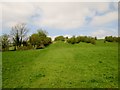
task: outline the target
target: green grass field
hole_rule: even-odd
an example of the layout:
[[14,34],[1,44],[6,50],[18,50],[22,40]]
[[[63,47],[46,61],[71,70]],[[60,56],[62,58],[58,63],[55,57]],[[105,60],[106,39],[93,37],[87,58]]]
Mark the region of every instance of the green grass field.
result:
[[3,52],[2,55],[2,82],[3,88],[117,88],[118,86],[118,44],[114,42],[110,43],[110,42],[105,43],[104,44],[102,40],[98,41],[97,41],[96,45],[95,45],[84,43],[77,44],[73,45],[62,42],[57,42],[53,44],[52,44],[44,49],[35,50],[19,51],[13,51]]

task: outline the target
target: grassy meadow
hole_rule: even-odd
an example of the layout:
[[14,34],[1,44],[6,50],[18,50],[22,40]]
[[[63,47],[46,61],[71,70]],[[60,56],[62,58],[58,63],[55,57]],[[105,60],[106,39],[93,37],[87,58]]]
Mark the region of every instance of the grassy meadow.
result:
[[114,42],[107,42],[105,43],[101,40],[97,40],[95,45],[81,42],[78,44],[74,44],[74,45],[62,42],[57,42],[50,45],[44,49],[33,50],[19,51],[11,51],[3,52],[2,55],[2,87],[5,88],[117,88],[118,86],[118,43]]

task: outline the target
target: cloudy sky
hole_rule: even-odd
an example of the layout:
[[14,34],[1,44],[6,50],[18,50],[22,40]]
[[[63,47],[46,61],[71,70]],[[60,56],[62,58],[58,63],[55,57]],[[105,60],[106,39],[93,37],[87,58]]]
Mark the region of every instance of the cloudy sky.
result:
[[98,38],[102,38],[106,36],[106,35],[110,35],[117,36],[118,32],[118,3],[116,2],[42,2],[32,3],[28,2],[16,3],[9,3],[5,2],[7,3],[1,3],[2,9],[2,17],[0,13],[0,21],[2,18],[2,22],[1,20],[0,23],[2,23],[2,33],[6,33],[9,34],[12,26],[16,25],[18,23],[26,23],[29,29],[30,29],[29,34],[29,35],[36,32],[37,29],[42,28],[46,30],[52,38],[59,35],[70,36],[74,35],[78,35],[97,36]]

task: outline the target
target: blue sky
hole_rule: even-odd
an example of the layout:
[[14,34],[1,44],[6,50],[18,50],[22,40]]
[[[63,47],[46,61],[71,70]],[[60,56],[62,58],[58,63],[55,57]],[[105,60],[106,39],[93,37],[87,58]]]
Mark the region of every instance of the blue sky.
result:
[[103,38],[106,36],[110,35],[117,36],[118,32],[118,11],[117,2],[73,2],[40,2],[38,3],[3,3],[2,6],[3,11],[2,16],[2,33],[6,33],[9,34],[12,26],[14,26],[18,23],[26,23],[28,28],[30,29],[29,34],[29,35],[36,32],[38,30],[37,29],[41,28],[47,31],[52,38],[59,35],[69,36],[78,35],[96,36],[99,38]]

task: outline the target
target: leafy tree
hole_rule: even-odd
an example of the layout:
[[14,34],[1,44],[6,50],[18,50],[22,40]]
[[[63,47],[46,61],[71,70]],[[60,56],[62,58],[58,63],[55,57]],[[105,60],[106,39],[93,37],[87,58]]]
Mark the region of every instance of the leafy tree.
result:
[[41,39],[38,34],[34,33],[36,34],[32,34],[30,37],[30,42],[35,48],[35,46],[39,46],[41,43]]
[[42,37],[47,37],[48,32],[42,29],[38,29],[37,31],[39,36]]
[[38,32],[31,35],[29,40],[32,45],[37,48],[43,48],[48,45],[51,44],[52,41],[50,37],[47,37],[47,32],[42,30],[41,28],[39,31],[38,29]]

